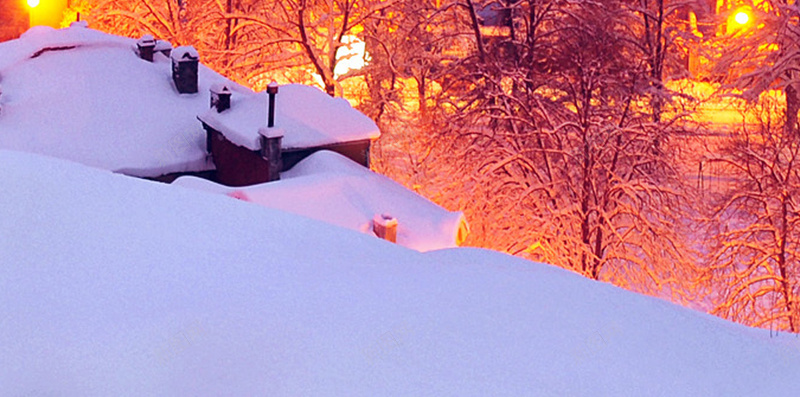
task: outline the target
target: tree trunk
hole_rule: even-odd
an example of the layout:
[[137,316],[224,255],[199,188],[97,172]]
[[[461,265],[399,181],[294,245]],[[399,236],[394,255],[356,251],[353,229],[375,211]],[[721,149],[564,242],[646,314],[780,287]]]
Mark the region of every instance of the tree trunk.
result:
[[800,102],[797,91],[793,85],[787,85],[785,89],[786,103],[786,112],[784,130],[789,136],[791,136],[797,133],[797,118],[798,110],[800,110]]
[[[781,276],[781,287],[783,294],[785,309],[788,315],[788,319],[789,327],[791,332],[798,332],[798,325],[795,323],[794,314],[793,290],[788,280],[787,263],[787,253],[786,242],[788,235],[788,206],[787,202],[789,199],[785,194],[782,198],[781,217],[782,222],[780,236],[778,262],[779,271]],[[795,112],[795,119],[796,117],[796,110]]]
[[427,80],[424,72],[422,72],[417,80],[418,99],[419,103],[418,107],[422,120],[427,122],[429,114],[428,113],[426,85],[427,85]]

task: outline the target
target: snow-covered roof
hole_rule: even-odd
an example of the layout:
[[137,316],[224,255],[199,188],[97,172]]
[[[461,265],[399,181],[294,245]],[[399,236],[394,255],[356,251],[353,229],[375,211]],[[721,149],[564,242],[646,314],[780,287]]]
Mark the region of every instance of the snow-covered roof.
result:
[[64,161],[0,150],[0,366],[0,385],[4,396],[306,396],[800,396],[800,339],[789,333],[754,329],[588,279],[564,270],[485,250],[461,248],[420,253],[297,215],[87,168]]
[[187,176],[178,178],[173,184],[214,193],[219,193],[267,207],[274,208],[305,216],[350,229],[372,234],[372,222],[375,215],[388,214],[398,220],[397,244],[421,251],[456,247],[458,238],[463,239],[468,232],[466,221],[462,213],[448,211],[386,177],[371,171],[337,153],[323,150],[313,154],[282,175],[280,180],[243,188],[231,188],[199,178]]
[[493,1],[476,11],[477,15],[483,26],[505,26],[509,14],[507,6],[506,7],[498,1]]
[[172,84],[170,60],[158,52],[152,63],[140,59],[134,50],[137,40],[107,34],[81,26],[57,30],[47,27],[35,26],[16,40],[0,43],[0,79],[4,88],[0,100],[0,148],[32,152],[76,161],[87,165],[137,176],[158,176],[166,173],[211,170],[214,165],[206,159],[205,132],[195,116],[209,107],[209,87],[215,83],[224,83],[239,93],[253,92],[230,81],[204,66],[199,67],[199,94],[179,95]]
[[[352,107],[348,101],[342,98],[332,98],[317,88],[298,84],[282,85],[276,97],[275,127],[285,131],[281,146],[285,149],[291,149],[315,147],[345,142],[372,139],[377,139],[380,135],[378,127],[371,119]],[[254,150],[260,149],[259,129],[267,124],[268,108],[268,93],[263,92],[249,95],[232,95],[231,108],[220,113],[212,108],[199,116],[202,121],[223,134],[233,143]]]

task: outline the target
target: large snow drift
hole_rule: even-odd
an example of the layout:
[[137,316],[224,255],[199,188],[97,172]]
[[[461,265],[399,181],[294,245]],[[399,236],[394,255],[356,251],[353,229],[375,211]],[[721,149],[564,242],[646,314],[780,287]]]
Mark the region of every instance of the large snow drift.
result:
[[224,83],[240,94],[251,91],[235,84],[202,65],[199,70],[199,92],[195,94],[179,94],[172,83],[170,60],[159,53],[152,63],[140,59],[134,51],[135,40],[111,35],[79,26],[57,30],[46,27],[34,27],[19,39],[0,43],[0,148],[43,154],[131,175],[152,177],[175,172],[204,171],[214,167],[206,158],[205,132],[195,116],[209,108],[209,87],[215,83]]
[[122,176],[53,159],[2,150],[0,157],[0,332],[0,389],[3,395],[114,396],[175,395],[288,396],[557,396],[708,396],[800,396],[800,339],[785,334],[770,340],[769,331],[751,329],[582,278],[569,272],[487,251],[458,249],[421,253],[306,218],[229,199]]
[[283,210],[372,235],[372,220],[375,215],[388,214],[398,219],[397,244],[422,251],[456,247],[461,233],[461,240],[469,233],[463,213],[448,211],[382,175],[373,172],[337,153],[323,150],[309,156],[290,170],[281,174],[281,180],[242,188],[232,188],[217,184],[204,179],[188,176],[178,178],[173,184],[209,192],[226,194],[232,197],[264,206]]

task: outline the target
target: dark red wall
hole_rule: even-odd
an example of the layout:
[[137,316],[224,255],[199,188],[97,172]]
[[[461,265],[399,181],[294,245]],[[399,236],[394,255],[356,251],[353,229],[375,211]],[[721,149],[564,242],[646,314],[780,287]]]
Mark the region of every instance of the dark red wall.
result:
[[216,174],[217,182],[229,186],[246,186],[268,181],[268,162],[263,159],[259,153],[234,144],[217,131],[207,127],[206,130],[210,138],[207,142],[211,144],[210,152],[217,170]]
[[[204,123],[203,125],[207,133],[207,144],[216,168],[216,181],[227,186],[244,186],[267,182],[269,174],[268,162],[261,157],[260,153],[237,145],[231,142],[220,133]],[[366,167],[369,167],[369,156],[370,140],[357,141],[290,151],[282,151],[281,155],[283,166],[282,171],[288,170],[300,161],[318,150],[330,150],[341,154]]]

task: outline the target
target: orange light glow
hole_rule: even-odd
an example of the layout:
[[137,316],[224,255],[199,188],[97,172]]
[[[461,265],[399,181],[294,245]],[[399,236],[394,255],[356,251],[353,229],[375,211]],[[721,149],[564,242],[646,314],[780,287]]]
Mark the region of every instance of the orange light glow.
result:
[[748,23],[750,19],[750,17],[746,12],[742,11],[740,12],[739,12],[735,15],[734,19],[738,24],[743,25],[744,25]]
[[36,26],[49,26],[57,29],[61,27],[64,16],[64,12],[67,8],[68,0],[26,0],[29,12],[29,23],[31,27]]

